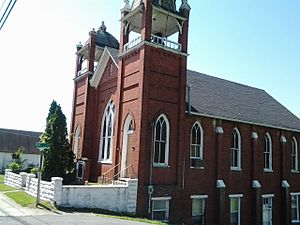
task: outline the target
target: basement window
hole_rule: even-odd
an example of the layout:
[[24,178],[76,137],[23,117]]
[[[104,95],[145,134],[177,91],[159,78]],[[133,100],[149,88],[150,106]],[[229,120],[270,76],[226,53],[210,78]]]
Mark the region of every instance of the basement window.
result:
[[299,223],[300,221],[299,204],[299,197],[300,193],[291,193],[291,215],[292,223]]
[[169,218],[169,202],[171,198],[172,197],[156,197],[152,198],[152,219],[155,220],[166,222],[168,222]]
[[192,200],[192,218],[193,224],[202,225],[206,224],[205,223],[205,207],[206,203],[207,195],[197,195],[195,196],[191,196]]

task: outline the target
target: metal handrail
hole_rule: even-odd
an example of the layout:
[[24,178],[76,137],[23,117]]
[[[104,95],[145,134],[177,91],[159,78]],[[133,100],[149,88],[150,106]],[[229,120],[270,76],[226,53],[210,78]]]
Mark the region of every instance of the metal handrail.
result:
[[114,171],[118,166],[119,168],[120,164],[118,164],[116,165],[101,175],[103,176],[99,177],[101,178],[101,182],[102,184],[106,184],[110,183],[113,179],[114,175]]
[[125,168],[125,169],[120,171],[116,174],[113,176],[114,181],[115,179],[119,179],[121,177],[121,173],[122,174],[128,170],[131,169],[133,172],[133,168],[131,164],[130,165]]

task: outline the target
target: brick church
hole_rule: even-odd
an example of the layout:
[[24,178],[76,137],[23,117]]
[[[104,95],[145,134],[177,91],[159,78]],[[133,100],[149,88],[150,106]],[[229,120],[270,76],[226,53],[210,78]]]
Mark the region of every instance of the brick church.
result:
[[177,9],[175,0],[134,0],[131,4],[125,0],[121,13],[120,42],[108,32],[104,22],[99,29],[90,31],[88,41],[77,45],[76,74],[74,80],[74,96],[71,126],[72,140],[72,147],[77,159],[78,179],[105,183],[120,179],[138,178],[137,215],[172,223],[219,225],[281,225],[300,224],[300,182],[298,144],[300,140],[300,120],[263,90],[236,83],[199,73],[187,69],[189,20],[190,8],[187,0],[182,0]]

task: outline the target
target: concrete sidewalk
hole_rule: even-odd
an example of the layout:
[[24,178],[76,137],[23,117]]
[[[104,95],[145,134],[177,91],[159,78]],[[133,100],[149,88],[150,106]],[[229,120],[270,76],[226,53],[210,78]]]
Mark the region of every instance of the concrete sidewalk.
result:
[[26,208],[19,205],[2,193],[0,193],[0,216],[25,216],[40,215],[44,215],[55,214],[51,212],[46,210],[35,208]]

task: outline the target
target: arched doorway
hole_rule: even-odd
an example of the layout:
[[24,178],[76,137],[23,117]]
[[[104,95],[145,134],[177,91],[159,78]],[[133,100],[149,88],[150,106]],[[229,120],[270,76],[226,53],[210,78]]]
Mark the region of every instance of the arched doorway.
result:
[[128,115],[125,121],[123,132],[123,140],[122,149],[121,168],[121,177],[130,177],[131,167],[130,169],[131,163],[131,150],[133,146],[133,140],[134,122],[133,117],[130,115]]

